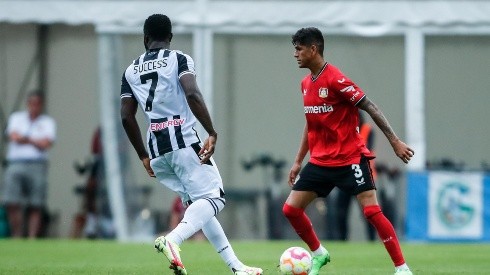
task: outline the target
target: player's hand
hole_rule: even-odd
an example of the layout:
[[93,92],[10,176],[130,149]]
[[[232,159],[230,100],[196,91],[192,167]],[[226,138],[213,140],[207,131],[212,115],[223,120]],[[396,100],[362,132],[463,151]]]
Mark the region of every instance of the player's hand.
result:
[[209,160],[214,153],[217,139],[217,134],[213,134],[215,135],[210,135],[204,142],[203,146],[199,152],[200,162],[202,164],[204,164],[209,161]]
[[288,179],[288,183],[291,188],[293,186],[300,171],[302,165],[295,163],[290,170]]
[[392,144],[393,149],[395,153],[404,163],[408,163],[413,156],[414,154],[414,150],[409,147],[403,142],[400,140],[398,140]]
[[154,171],[152,169],[150,165],[150,161],[149,157],[146,157],[142,159],[143,166],[144,166],[147,172],[150,177],[155,177]]

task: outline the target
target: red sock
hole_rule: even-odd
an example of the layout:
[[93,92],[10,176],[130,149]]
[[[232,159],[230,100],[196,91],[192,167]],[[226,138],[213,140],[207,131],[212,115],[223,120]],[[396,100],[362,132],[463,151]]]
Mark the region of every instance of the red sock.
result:
[[367,206],[363,209],[364,215],[367,219],[377,230],[378,234],[381,239],[395,266],[399,266],[405,263],[405,262],[395,231],[390,221],[383,214],[379,205],[371,205]]
[[317,250],[320,246],[320,242],[313,228],[311,221],[305,213],[303,209],[293,207],[285,203],[283,207],[283,212],[286,217],[296,232],[306,244],[307,244],[311,251]]

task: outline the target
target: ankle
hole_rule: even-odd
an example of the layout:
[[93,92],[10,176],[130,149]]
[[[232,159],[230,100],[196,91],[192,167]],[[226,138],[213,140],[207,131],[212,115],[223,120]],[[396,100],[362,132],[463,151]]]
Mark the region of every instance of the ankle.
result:
[[317,249],[313,251],[312,252],[312,256],[318,256],[323,255],[327,252],[326,248],[321,245],[319,245],[321,246]]
[[409,268],[407,264],[405,263],[401,265],[395,267],[395,270],[409,270]]

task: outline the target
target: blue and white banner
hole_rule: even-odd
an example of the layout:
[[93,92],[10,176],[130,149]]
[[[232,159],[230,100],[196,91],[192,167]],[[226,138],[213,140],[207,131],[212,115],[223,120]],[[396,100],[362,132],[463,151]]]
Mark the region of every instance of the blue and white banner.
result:
[[407,172],[406,227],[405,234],[406,240],[423,241],[490,241],[490,175],[478,172],[465,172],[432,171],[428,172]]
[[482,173],[458,172],[433,172],[429,174],[428,231],[429,238],[457,238],[480,239],[482,236],[483,228],[483,177]]

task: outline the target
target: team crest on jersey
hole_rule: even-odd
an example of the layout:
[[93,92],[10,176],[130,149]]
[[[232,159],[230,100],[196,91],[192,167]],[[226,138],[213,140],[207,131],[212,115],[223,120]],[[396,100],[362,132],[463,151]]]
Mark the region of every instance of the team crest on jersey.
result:
[[319,97],[322,98],[326,98],[328,95],[328,89],[326,88],[320,88],[319,91]]

